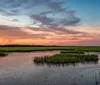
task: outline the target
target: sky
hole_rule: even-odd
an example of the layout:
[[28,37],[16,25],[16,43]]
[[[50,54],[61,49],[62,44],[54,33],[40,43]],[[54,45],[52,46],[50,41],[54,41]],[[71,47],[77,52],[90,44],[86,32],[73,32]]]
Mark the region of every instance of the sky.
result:
[[100,0],[0,0],[0,44],[22,44],[41,45],[65,45],[86,46],[99,46],[100,44]]

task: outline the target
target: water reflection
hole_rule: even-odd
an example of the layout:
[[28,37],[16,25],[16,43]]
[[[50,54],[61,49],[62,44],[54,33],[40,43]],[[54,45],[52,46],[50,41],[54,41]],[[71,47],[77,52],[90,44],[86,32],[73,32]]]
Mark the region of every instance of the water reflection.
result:
[[0,58],[0,85],[100,85],[100,61],[98,62],[91,62],[77,63],[70,65],[72,64],[61,64],[49,65],[45,64],[39,65],[34,64],[33,59],[35,58],[33,57],[39,56],[52,55],[57,54],[60,52],[58,51],[50,51],[46,52],[39,52],[21,53],[9,53],[8,57]]
[[50,67],[55,66],[59,67],[72,66],[76,66],[80,64],[84,64],[82,65],[87,64],[96,64],[94,65],[98,64],[98,61],[92,61],[86,62],[82,62],[70,63],[38,63],[33,61],[33,63],[37,66],[45,66],[46,65]]
[[[53,61],[49,62],[45,62],[45,59],[40,57],[44,57],[45,56],[37,57],[35,57],[35,60],[33,58],[33,63],[37,66],[45,66],[45,65],[50,67],[55,66],[59,67],[63,66],[61,67],[70,66],[76,66],[80,64],[84,64],[82,65],[87,64],[91,64],[89,65],[94,64],[95,65],[99,63],[100,61],[99,59],[100,58],[100,54],[97,53],[99,52],[85,52],[85,54],[91,54],[89,55],[94,54],[95,54],[99,56],[99,58],[97,60],[93,60],[85,61],[81,61],[77,62],[79,61],[73,62],[68,62],[70,63],[65,62],[61,63],[63,62],[51,62]],[[39,58],[41,59],[38,61],[38,59],[36,61],[36,58]],[[94,57],[95,57],[95,56],[94,55]]]

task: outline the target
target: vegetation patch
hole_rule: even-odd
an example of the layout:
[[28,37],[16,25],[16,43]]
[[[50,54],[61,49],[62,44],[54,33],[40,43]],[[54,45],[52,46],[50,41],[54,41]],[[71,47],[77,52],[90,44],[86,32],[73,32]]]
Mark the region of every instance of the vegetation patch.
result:
[[51,56],[46,56],[36,57],[34,58],[34,62],[37,64],[62,64],[73,63],[84,62],[82,63],[87,62],[97,62],[98,60],[98,55],[94,54],[84,54],[84,52],[78,51],[80,52],[76,51],[62,51],[60,52],[62,53]]
[[0,57],[4,57],[8,55],[7,53],[0,53]]
[[77,51],[90,52],[100,52],[100,46],[40,46],[26,45],[8,45],[6,46],[5,44],[4,46],[0,46],[0,52],[25,52],[38,51],[46,51],[59,50],[73,51]]
[[60,52],[62,54],[66,54],[64,53],[69,54],[86,54],[82,51],[78,51],[72,50],[74,51],[68,51],[65,50]]

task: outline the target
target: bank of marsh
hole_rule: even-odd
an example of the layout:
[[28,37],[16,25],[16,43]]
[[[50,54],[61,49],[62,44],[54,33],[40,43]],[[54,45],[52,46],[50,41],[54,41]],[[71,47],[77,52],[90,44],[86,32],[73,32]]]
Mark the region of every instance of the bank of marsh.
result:
[[64,50],[59,53],[63,54],[67,53],[65,54],[86,54],[82,51],[78,51],[72,50],[73,51],[67,50],[69,51]]
[[0,46],[0,52],[26,52],[39,51],[48,51],[57,50],[61,50],[74,51],[79,51],[92,52],[100,52],[100,46],[35,46],[27,45],[29,46],[25,45],[26,46],[22,45],[23,46],[17,45],[12,46],[14,45],[8,45],[6,46]]
[[94,54],[86,54],[88,55],[84,54],[55,54],[57,55],[50,56],[36,57],[34,58],[34,62],[37,64],[41,63],[45,64],[43,63],[50,64],[57,64],[70,63],[84,62],[94,62],[98,61],[98,55]]
[[7,53],[0,52],[0,57],[4,57],[8,55]]

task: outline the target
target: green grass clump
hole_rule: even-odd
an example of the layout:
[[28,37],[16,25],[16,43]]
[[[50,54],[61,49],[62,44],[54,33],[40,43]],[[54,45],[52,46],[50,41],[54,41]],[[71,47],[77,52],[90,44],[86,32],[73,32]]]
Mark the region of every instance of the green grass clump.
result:
[[100,46],[1,46],[0,48],[0,52],[25,52],[38,51],[45,51],[58,50],[62,50],[71,51],[78,50],[76,51],[81,51],[85,52],[83,51],[88,52],[100,52]]
[[55,54],[57,55],[50,56],[38,57],[34,58],[34,62],[38,64],[40,63],[53,64],[58,64],[71,63],[84,62],[89,62],[98,61],[98,55],[92,54],[84,55],[86,54]]
[[6,53],[0,53],[0,57],[3,57],[9,55]]
[[84,52],[82,51],[68,51],[64,50],[59,53],[64,54],[66,53],[67,54],[84,54]]

